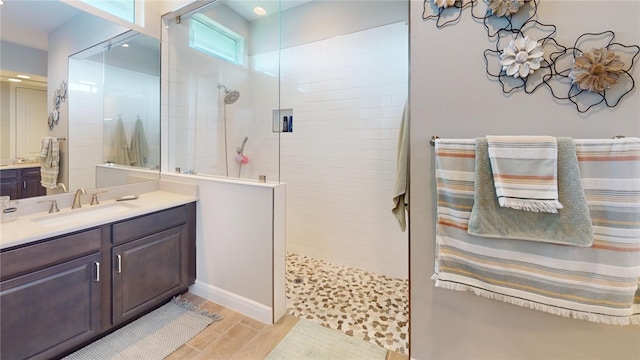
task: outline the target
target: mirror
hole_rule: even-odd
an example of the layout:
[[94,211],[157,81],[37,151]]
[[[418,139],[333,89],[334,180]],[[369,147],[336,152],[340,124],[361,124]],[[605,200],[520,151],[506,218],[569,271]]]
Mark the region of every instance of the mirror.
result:
[[68,91],[69,101],[69,138],[82,140],[71,141],[69,145],[69,163],[74,175],[73,187],[104,187],[153,179],[157,179],[160,160],[160,41],[134,31],[130,31],[73,55],[69,59]]
[[[66,185],[69,190],[81,187],[88,189],[105,186],[118,185],[128,182],[159,178],[159,170],[151,170],[159,164],[160,143],[159,90],[154,95],[146,94],[147,98],[137,90],[129,90],[118,86],[117,82],[109,82],[109,76],[120,71],[140,72],[147,74],[150,70],[139,70],[140,65],[156,66],[157,80],[156,88],[159,89],[159,59],[159,41],[148,37],[145,39],[156,43],[157,47],[142,54],[131,52],[128,60],[120,56],[115,58],[115,51],[103,56],[102,64],[106,64],[104,85],[112,84],[111,89],[94,89],[104,95],[104,114],[92,108],[92,116],[96,114],[100,137],[92,130],[87,133],[88,118],[73,116],[70,111],[82,106],[69,98],[60,111],[60,124],[51,131],[46,127],[48,113],[53,109],[51,97],[62,81],[68,82],[67,58],[81,50],[123,33],[128,29],[78,9],[60,1],[28,1],[6,0],[0,7],[0,86],[0,166],[0,170],[23,166],[39,166],[38,160],[41,137],[47,135],[65,139],[60,146],[60,171],[58,180]],[[99,184],[96,174],[104,163],[108,161],[108,149],[111,145],[110,128],[104,119],[111,118],[105,111],[122,111],[111,106],[118,94],[134,95],[128,103],[144,104],[149,109],[155,106],[157,110],[155,115],[149,110],[136,112],[143,124],[149,150],[144,168],[140,175],[132,176],[128,170],[124,176],[108,176],[108,185]],[[10,111],[8,104],[14,103],[16,89],[29,86],[29,94],[38,90],[42,97],[38,105],[29,105],[29,119],[25,122],[16,119],[15,114],[19,111]],[[24,80],[18,87],[4,80],[18,74],[30,75],[32,79]],[[60,193],[62,189],[47,189],[48,194]],[[19,158],[21,163],[33,160],[33,164],[16,164]],[[133,129],[126,129],[129,141]],[[24,139],[30,140],[28,145],[21,145]],[[17,133],[22,129],[26,130],[27,135]],[[89,157],[94,162],[88,163]]]

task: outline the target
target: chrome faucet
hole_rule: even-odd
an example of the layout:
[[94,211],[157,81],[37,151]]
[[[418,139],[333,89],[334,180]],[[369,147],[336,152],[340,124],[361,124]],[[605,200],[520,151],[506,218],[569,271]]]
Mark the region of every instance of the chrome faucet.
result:
[[58,183],[56,187],[57,188],[62,188],[64,193],[67,193],[68,192],[66,186],[65,187],[64,183]]
[[85,189],[81,188],[79,188],[76,192],[74,198],[72,206],[71,209],[81,208],[81,195],[85,195],[86,193]]

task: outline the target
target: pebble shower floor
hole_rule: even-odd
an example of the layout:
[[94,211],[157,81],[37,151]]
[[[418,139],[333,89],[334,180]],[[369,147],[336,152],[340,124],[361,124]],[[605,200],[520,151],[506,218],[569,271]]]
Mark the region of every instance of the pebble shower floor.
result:
[[408,280],[396,279],[344,266],[336,265],[320,260],[288,252],[286,261],[287,279],[287,312],[299,318],[306,319],[346,334],[378,345],[387,349],[403,354],[408,354]]

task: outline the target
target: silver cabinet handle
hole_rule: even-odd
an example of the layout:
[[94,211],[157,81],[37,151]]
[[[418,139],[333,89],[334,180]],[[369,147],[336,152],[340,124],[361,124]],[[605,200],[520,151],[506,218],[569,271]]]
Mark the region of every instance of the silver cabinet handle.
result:
[[122,272],[122,258],[120,254],[116,255],[117,259],[117,266],[116,273],[119,274]]
[[23,189],[26,189],[27,187],[27,182],[25,181],[23,181]]
[[100,264],[99,262],[95,262],[96,269],[96,273],[95,282],[99,282],[100,280]]

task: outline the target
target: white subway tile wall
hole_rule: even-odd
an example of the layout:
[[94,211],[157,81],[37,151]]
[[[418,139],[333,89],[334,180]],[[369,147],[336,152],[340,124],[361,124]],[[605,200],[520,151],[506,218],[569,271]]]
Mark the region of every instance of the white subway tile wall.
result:
[[[287,185],[287,251],[402,279],[408,278],[408,247],[407,234],[401,232],[390,210],[395,180],[398,133],[403,108],[408,95],[408,29],[405,23],[401,22],[281,50],[281,108],[292,108],[294,120],[293,133],[281,133],[280,177]],[[264,58],[275,59],[274,53],[255,56],[254,68],[268,68],[260,62]],[[270,109],[256,107],[256,112],[268,114]]]

